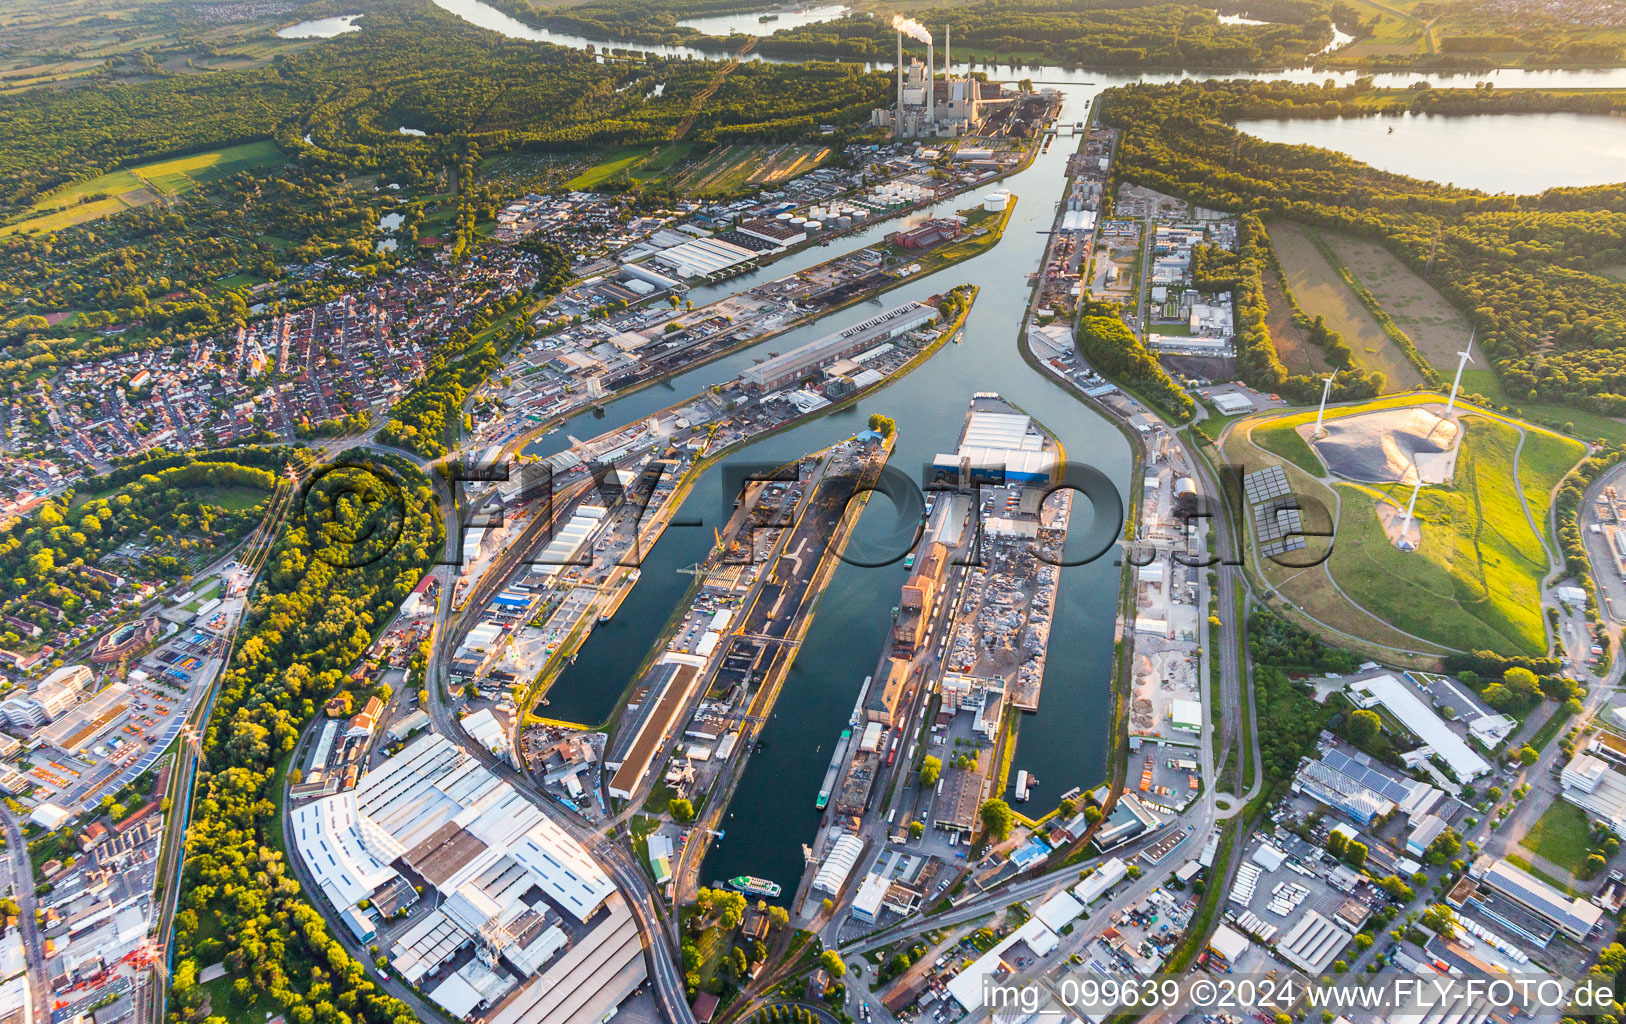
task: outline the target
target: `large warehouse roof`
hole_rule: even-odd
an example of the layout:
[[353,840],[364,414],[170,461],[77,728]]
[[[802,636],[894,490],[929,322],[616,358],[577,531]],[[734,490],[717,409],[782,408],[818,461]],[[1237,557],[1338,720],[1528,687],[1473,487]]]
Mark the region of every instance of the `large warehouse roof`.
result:
[[835,359],[868,349],[877,342],[884,341],[921,326],[936,317],[936,310],[920,302],[910,302],[835,333],[819,338],[746,369],[739,377],[747,383],[756,386],[765,386],[820,366]]
[[655,255],[652,261],[668,268],[679,277],[687,278],[708,276],[756,259],[758,254],[751,250],[716,238],[702,238],[663,250]]
[[[1457,734],[1412,690],[1395,676],[1387,673],[1350,683],[1350,690],[1362,706],[1379,703],[1446,763],[1458,780],[1470,781],[1489,772],[1492,766],[1468,745],[1467,741]],[[1369,695],[1363,700],[1360,694]]]
[[548,898],[579,920],[586,920],[614,890],[614,884],[579,843],[505,782],[463,754],[444,736],[426,734],[411,742],[405,750],[365,776],[356,791],[363,840],[380,855],[403,856],[413,868],[446,893],[485,874],[505,858],[527,871]]
[[845,834],[837,839],[816,874],[812,884],[813,888],[834,895],[840,891],[863,849],[863,842],[856,836]]
[[1031,429],[1031,418],[1024,414],[987,411],[974,411],[969,417],[962,440],[962,448],[976,448],[980,447],[1036,451],[1042,447],[1043,437]]
[[1603,916],[1601,909],[1582,899],[1568,896],[1527,872],[1502,859],[1489,865],[1483,881],[1496,891],[1538,914],[1578,940],[1587,935]]
[[1313,910],[1305,914],[1275,948],[1292,964],[1313,975],[1321,974],[1353,938],[1353,933],[1341,928]]
[[297,807],[291,814],[296,848],[322,890],[337,911],[352,907],[399,873],[372,855],[362,841],[359,829],[355,792],[348,790]]

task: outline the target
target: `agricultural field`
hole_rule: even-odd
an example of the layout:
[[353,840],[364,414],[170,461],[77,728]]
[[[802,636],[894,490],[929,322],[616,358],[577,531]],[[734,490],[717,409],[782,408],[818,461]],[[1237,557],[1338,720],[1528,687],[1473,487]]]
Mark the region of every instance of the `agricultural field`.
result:
[[[1380,244],[1333,232],[1320,232],[1321,237],[1343,262],[1357,282],[1373,294],[1388,314],[1413,342],[1426,361],[1448,379],[1454,372],[1459,353],[1471,337],[1471,326],[1458,310],[1428,282]],[[1483,359],[1483,353],[1475,353],[1475,359]]]
[[683,193],[708,196],[732,195],[754,187],[774,185],[816,168],[833,154],[829,147],[787,145],[726,145],[695,161],[665,181],[668,186]]
[[607,154],[566,183],[566,188],[583,190],[601,188],[609,184],[624,184],[630,181],[647,182],[658,178],[672,167],[688,158],[693,148],[693,143],[680,142],[661,146],[629,147]]
[[1323,350],[1309,341],[1307,334],[1294,321],[1293,306],[1275,273],[1267,269],[1263,276],[1264,296],[1269,308],[1266,325],[1278,356],[1292,375],[1321,375],[1330,370]]
[[1325,316],[1327,325],[1341,334],[1353,353],[1355,362],[1363,369],[1381,372],[1385,375],[1387,392],[1406,391],[1420,386],[1424,380],[1405,354],[1389,337],[1379,322],[1344,281],[1317,246],[1313,229],[1289,221],[1272,221],[1266,226],[1291,292],[1307,314]]
[[104,174],[90,180],[66,185],[33,203],[31,215],[0,228],[0,236],[20,231],[47,232],[86,222],[156,201],[161,196],[175,196],[239,172],[282,164],[285,157],[272,141],[261,141],[158,161]]
[[[1249,551],[1249,568],[1311,624],[1343,635],[1373,655],[1391,649],[1435,656],[1446,651],[1485,648],[1509,654],[1544,652],[1547,646],[1540,605],[1542,581],[1550,568],[1547,518],[1554,488],[1585,453],[1579,442],[1516,420],[1477,411],[1462,416],[1465,433],[1452,484],[1424,487],[1415,507],[1423,538],[1420,550],[1407,554],[1390,544],[1376,511],[1381,503],[1403,509],[1412,492],[1410,486],[1356,484],[1332,479],[1294,427],[1314,421],[1315,411],[1253,417],[1235,424],[1224,440],[1224,455],[1231,464],[1252,468],[1281,459],[1295,493],[1306,501],[1307,530],[1331,529],[1331,556],[1319,566],[1280,566]],[[1328,412],[1343,415],[1438,401],[1438,396],[1400,396]],[[1328,542],[1314,540],[1311,552],[1324,553]]]
[[1341,50],[1336,56],[1346,62],[1398,55],[1435,53],[1437,44],[1430,34],[1427,20],[1412,13],[1419,0],[1387,0],[1381,3],[1374,0],[1350,0],[1350,5],[1363,19],[1376,21],[1372,34]]
[[628,147],[603,155],[564,184],[570,189],[591,189],[617,185],[641,184],[690,195],[713,197],[734,196],[758,187],[772,186],[815,168],[831,156],[831,148],[800,145],[727,145],[708,150],[698,143],[680,142],[658,146]]

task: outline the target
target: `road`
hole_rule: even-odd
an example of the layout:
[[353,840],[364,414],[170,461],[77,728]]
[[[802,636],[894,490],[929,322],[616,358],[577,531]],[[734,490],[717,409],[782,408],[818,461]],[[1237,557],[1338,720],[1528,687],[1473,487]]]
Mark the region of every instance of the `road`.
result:
[[46,983],[47,974],[43,943],[36,921],[37,902],[31,863],[29,859],[27,843],[11,811],[0,805],[0,827],[4,830],[7,852],[5,863],[10,874],[13,894],[20,909],[19,918],[35,1021],[49,1021],[49,989]]
[[[1210,465],[1179,436],[1175,435],[1187,465],[1193,469],[1201,494],[1209,500],[1213,514],[1210,523],[1216,535],[1215,551],[1221,560],[1213,568],[1217,576],[1217,608],[1208,608],[1208,614],[1219,619],[1221,745],[1213,770],[1218,770],[1228,751],[1236,754],[1236,779],[1251,783],[1240,803],[1250,801],[1260,791],[1263,774],[1256,721],[1245,740],[1251,745],[1252,779],[1244,779],[1242,751],[1238,745],[1245,687],[1248,707],[1254,710],[1252,674],[1245,671],[1244,619],[1250,600],[1247,582],[1240,565],[1245,541],[1237,536],[1238,525],[1232,521],[1227,497]],[[1243,595],[1242,610],[1239,614],[1232,597],[1240,586]],[[1205,736],[1204,754],[1213,751]],[[1226,808],[1234,809],[1229,800]]]

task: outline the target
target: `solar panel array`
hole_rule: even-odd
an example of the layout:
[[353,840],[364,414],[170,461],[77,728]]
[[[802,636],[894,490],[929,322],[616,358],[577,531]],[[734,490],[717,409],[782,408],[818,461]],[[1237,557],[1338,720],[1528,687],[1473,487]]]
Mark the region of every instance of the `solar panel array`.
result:
[[1299,535],[1303,528],[1302,514],[1297,507],[1298,501],[1281,466],[1275,465],[1245,475],[1243,484],[1246,500],[1252,511],[1257,542],[1263,555],[1269,557],[1304,549],[1308,546],[1304,537]]
[[1379,793],[1398,804],[1406,801],[1410,794],[1409,788],[1385,774],[1335,748],[1327,752],[1322,758],[1323,763],[1359,783]]

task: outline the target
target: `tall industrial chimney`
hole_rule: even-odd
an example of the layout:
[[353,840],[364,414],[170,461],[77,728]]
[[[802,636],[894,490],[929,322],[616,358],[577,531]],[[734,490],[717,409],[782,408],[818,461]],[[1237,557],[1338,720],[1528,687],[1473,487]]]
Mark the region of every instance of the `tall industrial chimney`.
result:
[[934,59],[934,45],[928,41],[928,57],[925,70],[926,75],[925,82],[926,91],[925,96],[925,124],[929,131],[935,123],[934,110],[935,76]]
[[[945,54],[944,77],[946,82],[952,83],[953,79],[952,71],[951,58],[952,26],[945,26]],[[952,101],[952,88],[949,95]]]
[[904,81],[905,77],[903,59],[903,34],[901,30],[897,32],[897,94],[895,119],[896,123],[897,134],[901,136],[903,131],[904,109]]

